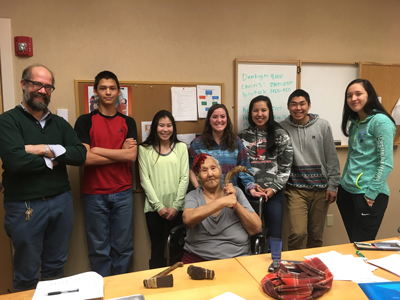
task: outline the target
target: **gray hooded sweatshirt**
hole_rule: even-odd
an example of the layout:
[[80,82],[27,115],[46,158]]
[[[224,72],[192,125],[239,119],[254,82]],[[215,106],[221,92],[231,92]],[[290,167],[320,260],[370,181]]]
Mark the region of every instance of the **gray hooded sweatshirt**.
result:
[[314,114],[309,114],[310,119],[308,123],[304,125],[299,125],[292,121],[291,116],[289,116],[279,124],[290,134],[292,142],[294,156],[291,170],[287,185],[302,189],[325,189],[336,192],[340,179],[340,169],[339,162],[330,125],[326,120],[320,119],[318,115]]

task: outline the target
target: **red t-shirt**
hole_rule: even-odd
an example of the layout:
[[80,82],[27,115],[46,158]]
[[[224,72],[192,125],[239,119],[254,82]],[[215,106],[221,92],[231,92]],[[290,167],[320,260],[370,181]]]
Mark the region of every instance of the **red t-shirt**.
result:
[[[132,138],[137,139],[137,135],[136,124],[133,118],[123,115],[118,112],[112,117],[102,115],[97,109],[91,113],[80,116],[76,122],[75,129],[81,142],[90,145],[91,148],[98,147],[112,149],[120,149],[127,138]],[[117,162],[107,165],[89,166],[85,166],[84,170],[82,188],[84,194],[111,194],[121,192],[128,189],[132,186],[132,174],[130,170],[130,162]]]

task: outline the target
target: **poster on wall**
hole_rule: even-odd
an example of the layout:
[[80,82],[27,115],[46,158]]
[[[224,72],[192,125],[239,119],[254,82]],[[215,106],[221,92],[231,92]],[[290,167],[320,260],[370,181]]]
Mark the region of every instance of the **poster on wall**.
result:
[[221,104],[221,86],[203,85],[198,85],[197,88],[197,98],[198,96],[197,102],[198,106],[199,118],[206,118],[209,109],[212,105],[217,104]]
[[197,121],[196,98],[196,87],[171,87],[172,110],[172,114],[176,122],[177,121]]
[[[118,97],[115,105],[118,112],[124,115],[128,116],[132,115],[129,112],[131,105],[131,87],[127,86],[120,86],[121,93]],[[85,101],[85,113],[89,113],[99,108],[99,101],[98,96],[96,96],[93,90],[93,85],[84,85]]]
[[142,142],[144,142],[147,138],[149,135],[150,134],[152,121],[143,121],[142,123],[141,121],[142,135]]

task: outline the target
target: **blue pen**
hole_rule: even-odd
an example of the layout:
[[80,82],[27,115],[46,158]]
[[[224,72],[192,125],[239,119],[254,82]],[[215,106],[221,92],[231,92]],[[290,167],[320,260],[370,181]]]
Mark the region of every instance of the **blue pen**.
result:
[[356,253],[359,257],[361,257],[366,263],[367,259],[361,252],[357,250]]

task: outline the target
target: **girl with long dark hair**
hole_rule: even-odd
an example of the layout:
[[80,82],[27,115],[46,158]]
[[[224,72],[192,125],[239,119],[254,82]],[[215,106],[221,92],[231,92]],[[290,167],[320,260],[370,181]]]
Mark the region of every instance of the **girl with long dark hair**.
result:
[[338,190],[337,203],[350,241],[365,241],[375,239],[386,209],[390,193],[387,183],[387,178],[393,168],[393,141],[396,129],[394,120],[382,106],[372,85],[367,79],[355,79],[346,87],[342,124],[341,128],[344,134],[349,137],[349,145],[348,154]]
[[[293,150],[289,134],[274,120],[273,109],[271,101],[268,97],[260,95],[253,99],[249,104],[248,119],[250,126],[246,129],[242,130],[238,135],[241,139],[247,151],[252,169],[255,177],[255,181],[263,190],[266,196],[262,208],[262,212],[265,224],[268,229],[267,237],[272,237],[281,238],[283,211],[283,194],[282,190],[288,179],[291,168],[293,156]],[[258,199],[248,196],[249,201],[257,213],[259,210]]]
[[164,257],[165,246],[168,232],[174,227],[182,223],[182,213],[189,180],[189,176],[188,153],[186,145],[178,140],[175,121],[171,113],[165,110],[161,110],[154,117],[152,122],[149,136],[139,147],[139,168],[141,183],[145,193],[145,206],[144,210],[151,243],[151,258],[148,265],[152,269],[166,266],[166,261]]
[[[205,153],[209,154],[218,160],[222,170],[221,179],[221,183],[224,182],[226,174],[233,168],[237,166],[244,166],[251,172],[251,167],[247,157],[247,153],[239,137],[234,134],[232,123],[225,105],[221,104],[214,104],[209,110],[207,114],[205,127],[202,135],[192,141],[189,150],[189,165],[192,166],[194,158],[201,153]],[[254,197],[259,197],[264,194],[255,183],[253,177],[246,173],[241,172],[232,179],[233,186],[238,186],[238,176],[246,192],[251,194]],[[190,169],[190,181],[195,188],[198,188],[198,183],[194,172]]]

